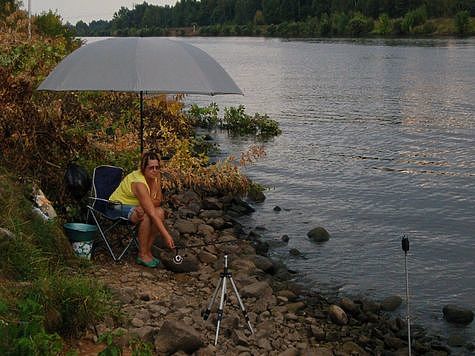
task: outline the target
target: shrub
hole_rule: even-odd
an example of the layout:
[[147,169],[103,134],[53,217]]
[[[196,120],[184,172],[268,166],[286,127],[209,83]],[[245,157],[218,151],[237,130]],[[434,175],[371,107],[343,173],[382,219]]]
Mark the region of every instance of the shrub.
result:
[[281,132],[276,121],[269,119],[268,115],[263,115],[256,113],[253,117],[245,113],[245,108],[241,105],[238,107],[230,107],[225,109],[222,126],[232,134],[237,135],[246,135],[253,134],[265,138],[281,134]]
[[389,35],[392,33],[393,29],[393,24],[391,20],[387,14],[381,14],[375,24],[374,31],[375,34],[382,35]]
[[370,19],[366,17],[362,14],[358,12],[357,11],[349,21],[347,26],[347,30],[349,34],[355,36],[359,36],[364,35],[368,33],[372,30],[373,25]]

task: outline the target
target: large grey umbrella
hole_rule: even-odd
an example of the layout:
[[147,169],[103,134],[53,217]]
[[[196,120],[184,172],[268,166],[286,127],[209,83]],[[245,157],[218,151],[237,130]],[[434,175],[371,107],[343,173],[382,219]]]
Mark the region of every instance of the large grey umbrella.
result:
[[140,93],[140,109],[141,124],[140,128],[141,150],[143,152],[143,93],[181,94],[202,94],[206,95],[229,94],[243,94],[240,89],[219,63],[201,49],[184,42],[171,40],[164,38],[147,37],[145,38],[130,37],[126,38],[112,38],[91,43],[81,47],[73,52],[64,59],[58,65],[39,86],[37,90],[70,91],[112,91],[135,92]]

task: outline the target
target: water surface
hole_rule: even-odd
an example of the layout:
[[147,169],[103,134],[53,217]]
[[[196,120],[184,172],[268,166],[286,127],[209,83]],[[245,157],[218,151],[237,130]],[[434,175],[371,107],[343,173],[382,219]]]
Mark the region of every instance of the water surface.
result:
[[[266,201],[257,206],[257,212],[244,222],[251,227],[266,226],[265,239],[277,240],[284,234],[290,235],[290,244],[274,248],[273,253],[287,260],[290,267],[299,271],[299,280],[316,290],[328,291],[337,288],[341,294],[361,294],[381,298],[396,294],[405,296],[404,256],[400,241],[404,233],[410,239],[411,247],[407,258],[414,320],[443,335],[458,332],[475,342],[475,325],[457,329],[442,320],[442,305],[456,303],[475,311],[475,229],[475,66],[475,39],[411,40],[339,40],[287,41],[276,39],[234,38],[194,38],[185,40],[203,49],[217,59],[241,87],[246,96],[192,97],[187,100],[204,104],[213,101],[225,106],[244,104],[249,112],[267,113],[280,124],[284,134],[264,144],[268,155],[246,170],[251,177],[269,188]],[[254,142],[248,139],[230,139],[216,134],[226,153],[242,152]],[[333,236],[328,242],[318,245],[310,242],[305,234],[315,226],[324,226]],[[303,251],[307,259],[288,257],[291,247]],[[284,209],[277,213],[272,208],[277,205]]]

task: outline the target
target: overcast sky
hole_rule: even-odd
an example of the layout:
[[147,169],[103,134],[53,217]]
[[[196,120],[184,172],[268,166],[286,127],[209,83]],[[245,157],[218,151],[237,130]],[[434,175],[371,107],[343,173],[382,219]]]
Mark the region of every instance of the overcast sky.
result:
[[[140,4],[144,2],[144,0],[22,0],[26,10],[28,6],[28,1],[30,1],[31,10],[32,14],[37,14],[51,10],[56,11],[62,18],[64,22],[69,22],[73,24],[81,20],[87,23],[93,20],[100,20],[98,19],[110,20],[115,12],[119,10],[123,6],[132,9],[135,4]],[[174,5],[178,0],[147,0],[147,4],[160,5]]]

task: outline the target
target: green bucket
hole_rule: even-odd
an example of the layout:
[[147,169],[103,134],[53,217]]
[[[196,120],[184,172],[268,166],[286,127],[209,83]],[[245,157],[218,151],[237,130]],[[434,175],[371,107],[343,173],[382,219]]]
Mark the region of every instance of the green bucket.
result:
[[84,257],[90,260],[92,249],[93,243],[98,230],[97,226],[88,224],[80,223],[67,223],[63,225],[65,232],[72,245],[73,250],[78,257]]

